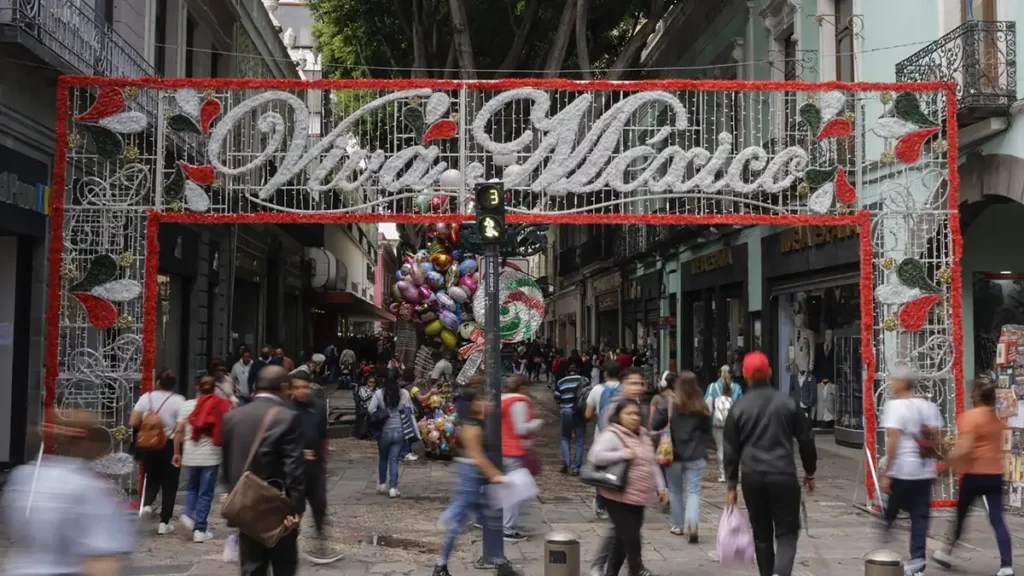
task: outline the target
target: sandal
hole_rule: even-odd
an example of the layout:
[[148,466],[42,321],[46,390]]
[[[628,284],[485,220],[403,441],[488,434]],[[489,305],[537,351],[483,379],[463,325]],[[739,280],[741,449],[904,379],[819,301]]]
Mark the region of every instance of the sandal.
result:
[[673,535],[682,536],[684,533],[683,529],[680,528],[676,526],[672,526],[674,527],[671,527],[670,531]]

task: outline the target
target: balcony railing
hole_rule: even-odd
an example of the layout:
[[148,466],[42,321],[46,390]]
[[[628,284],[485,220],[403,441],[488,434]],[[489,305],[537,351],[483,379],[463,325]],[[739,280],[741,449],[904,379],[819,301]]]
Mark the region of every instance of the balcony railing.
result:
[[558,265],[556,273],[559,278],[564,278],[569,275],[576,273],[580,270],[580,247],[574,246],[562,250],[558,253],[557,260]]
[[153,67],[120,35],[82,0],[0,0],[0,27],[9,26],[37,42],[61,61],[51,63],[60,68],[67,68],[75,73],[116,77],[138,77],[155,75]]
[[580,267],[586,267],[601,262],[610,261],[614,259],[616,242],[618,234],[609,227],[603,227],[602,232],[592,236],[585,241],[582,245],[580,260]]
[[960,122],[966,123],[993,116],[1007,114],[1010,105],[1016,100],[1016,42],[1014,22],[972,20],[963,24],[896,65],[896,82],[919,81],[956,81]]

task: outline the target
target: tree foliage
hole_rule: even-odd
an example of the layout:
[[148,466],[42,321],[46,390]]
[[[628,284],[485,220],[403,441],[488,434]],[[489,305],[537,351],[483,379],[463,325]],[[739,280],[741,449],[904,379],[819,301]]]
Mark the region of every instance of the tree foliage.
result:
[[364,77],[383,78],[411,77],[481,79],[520,76],[536,76],[620,79],[632,75],[623,69],[637,66],[643,48],[658,22],[673,5],[689,0],[310,0],[315,20],[314,31],[327,76],[342,78]]

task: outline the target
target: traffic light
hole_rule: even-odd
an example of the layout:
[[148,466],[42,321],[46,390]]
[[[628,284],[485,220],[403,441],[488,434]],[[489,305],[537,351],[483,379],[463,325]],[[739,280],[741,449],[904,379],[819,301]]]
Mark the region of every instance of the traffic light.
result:
[[499,243],[504,240],[505,230],[505,224],[504,189],[501,183],[477,183],[475,187],[476,209],[476,220],[477,231],[481,240],[485,243]]

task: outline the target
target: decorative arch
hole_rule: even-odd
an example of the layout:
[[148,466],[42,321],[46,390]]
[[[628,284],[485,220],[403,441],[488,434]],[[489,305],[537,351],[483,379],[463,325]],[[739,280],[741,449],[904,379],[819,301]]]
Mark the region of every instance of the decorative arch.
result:
[[[953,84],[818,83],[671,80],[626,82],[513,79],[498,81],[379,80],[135,79],[65,76],[58,83],[57,151],[53,179],[45,395],[46,418],[77,406],[97,408],[117,450],[133,399],[151,387],[155,347],[159,224],[167,222],[194,224],[395,222],[417,224],[459,223],[472,219],[472,185],[495,178],[506,183],[510,222],[563,224],[734,225],[857,225],[861,231],[861,322],[866,446],[875,456],[878,409],[887,398],[886,376],[898,365],[910,365],[922,375],[921,393],[938,403],[950,424],[964,410],[958,200],[956,100]],[[954,486],[945,484],[939,505],[949,505]],[[786,111],[772,108],[779,101],[793,103]],[[870,495],[875,491],[869,472],[864,478]],[[773,121],[778,112],[789,115],[784,123]]]

